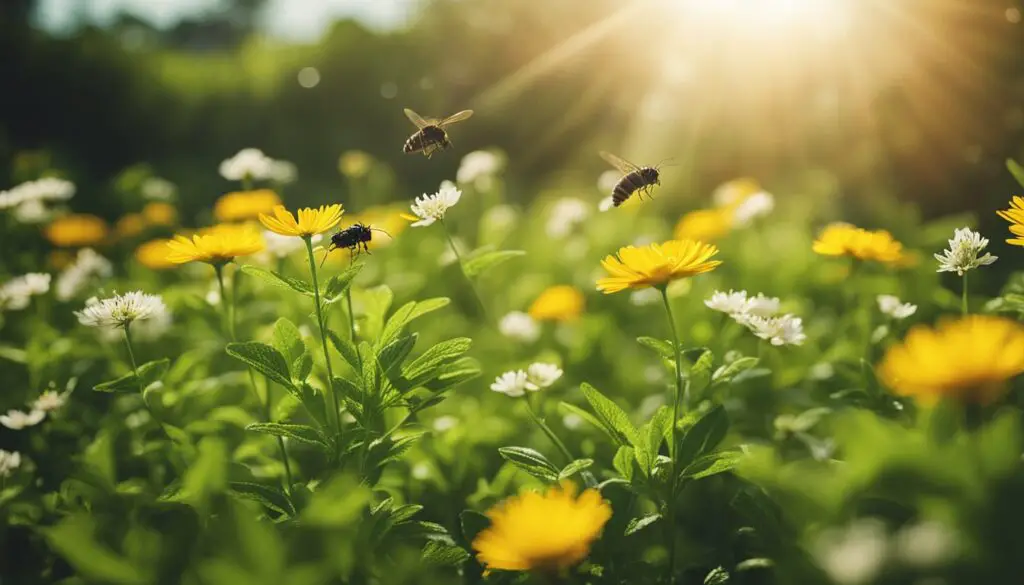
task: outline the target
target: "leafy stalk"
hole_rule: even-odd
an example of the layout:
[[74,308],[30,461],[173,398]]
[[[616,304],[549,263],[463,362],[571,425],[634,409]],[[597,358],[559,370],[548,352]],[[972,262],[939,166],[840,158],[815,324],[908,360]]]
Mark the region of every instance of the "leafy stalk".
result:
[[331,403],[326,405],[333,410],[336,427],[336,438],[341,432],[341,423],[339,399],[333,385],[334,375],[328,348],[326,330],[322,312],[316,264],[313,251],[311,236],[304,236],[314,292],[315,309],[317,318],[328,377],[327,392],[331,398]]

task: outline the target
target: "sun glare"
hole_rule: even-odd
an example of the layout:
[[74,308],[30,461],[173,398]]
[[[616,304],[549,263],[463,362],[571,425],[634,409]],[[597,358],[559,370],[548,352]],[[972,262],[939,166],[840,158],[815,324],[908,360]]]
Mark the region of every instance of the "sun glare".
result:
[[669,3],[679,17],[703,28],[707,27],[724,31],[731,30],[760,36],[803,31],[824,33],[840,31],[845,23],[853,6],[852,0],[677,0]]

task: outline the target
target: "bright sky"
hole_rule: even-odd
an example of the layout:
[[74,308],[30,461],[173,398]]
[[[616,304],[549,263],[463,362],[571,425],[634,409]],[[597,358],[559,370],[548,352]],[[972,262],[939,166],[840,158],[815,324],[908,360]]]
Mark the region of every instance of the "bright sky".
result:
[[[280,38],[297,41],[314,41],[323,33],[333,20],[342,17],[356,17],[371,25],[383,27],[395,26],[404,22],[413,10],[416,0],[269,0],[264,25],[268,33]],[[106,23],[122,10],[130,12],[159,26],[173,25],[181,19],[220,6],[219,0],[40,0],[38,4],[37,22],[46,29],[59,32],[67,29],[83,18],[90,22]]]

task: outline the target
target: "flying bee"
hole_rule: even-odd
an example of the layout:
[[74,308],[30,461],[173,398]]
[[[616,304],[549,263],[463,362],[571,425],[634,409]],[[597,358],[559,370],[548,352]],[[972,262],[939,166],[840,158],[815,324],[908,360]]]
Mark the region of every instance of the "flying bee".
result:
[[625,175],[617,182],[612,191],[613,206],[618,207],[623,203],[634,193],[644,193],[650,197],[653,186],[660,185],[660,170],[656,167],[640,167],[613,154],[601,150],[600,156],[610,164]]
[[405,107],[404,112],[409,119],[419,130],[406,140],[403,149],[404,153],[414,153],[422,151],[428,159],[437,151],[452,147],[445,128],[454,123],[468,119],[473,114],[473,110],[464,110],[441,120],[429,118],[425,119],[412,110]]
[[379,231],[391,237],[386,231],[381,229],[372,227],[361,223],[356,223],[337,232],[331,236],[330,245],[321,263],[323,265],[331,251],[340,248],[347,248],[352,256],[356,256],[363,252],[370,253],[368,246],[372,239],[372,235],[373,231]]

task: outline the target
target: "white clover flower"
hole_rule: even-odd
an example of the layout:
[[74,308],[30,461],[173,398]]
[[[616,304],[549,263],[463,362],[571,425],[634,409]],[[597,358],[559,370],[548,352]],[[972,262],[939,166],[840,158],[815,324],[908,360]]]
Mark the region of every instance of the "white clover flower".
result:
[[736,208],[733,213],[733,219],[735,224],[740,227],[747,227],[756,219],[771,213],[774,209],[775,205],[774,197],[770,194],[764,191],[759,191],[743,200]]
[[434,432],[442,433],[455,427],[459,424],[459,420],[456,417],[448,415],[443,415],[434,420],[432,425]]
[[514,311],[503,316],[499,322],[498,327],[501,334],[509,338],[528,343],[536,341],[540,334],[540,328],[538,324],[529,314],[519,311]]
[[456,176],[456,181],[460,184],[472,184],[477,188],[483,190],[489,189],[493,182],[493,177],[503,169],[504,159],[494,152],[481,150],[471,152],[464,156],[461,161]]
[[81,324],[94,327],[125,327],[137,320],[160,319],[167,313],[167,309],[159,295],[152,295],[146,294],[141,291],[135,291],[101,300],[94,297],[87,300],[84,310],[74,312]]
[[0,310],[22,310],[28,307],[31,297],[46,294],[50,289],[51,275],[44,273],[30,273],[11,279],[0,286]]
[[562,238],[569,234],[576,225],[585,221],[590,214],[591,209],[583,200],[576,198],[561,198],[551,206],[549,218],[546,224],[546,234],[552,238]]
[[650,287],[649,288],[639,289],[631,292],[629,297],[630,303],[636,306],[644,306],[656,304],[661,302],[661,294],[656,288]]
[[891,295],[878,295],[876,299],[880,310],[884,314],[894,319],[901,320],[906,318],[914,314],[918,307],[910,303],[903,303],[898,297]]
[[272,257],[280,259],[288,256],[299,250],[303,249],[305,245],[303,239],[290,236],[281,235],[268,230],[263,230],[263,237],[265,244],[265,253]]
[[232,157],[221,162],[219,169],[221,176],[228,180],[242,181],[247,179],[256,180],[262,180],[270,177],[273,160],[257,148],[245,148]]
[[141,194],[144,199],[152,201],[157,201],[170,202],[174,200],[176,192],[176,188],[174,184],[164,179],[157,177],[150,177],[143,181],[141,185]]
[[428,226],[438,220],[442,220],[449,209],[458,203],[462,193],[451,181],[444,181],[436,194],[430,195],[425,194],[421,197],[417,198],[411,206],[411,211],[420,220],[410,224],[414,227]]
[[987,253],[979,259],[979,254],[987,247],[989,240],[968,228],[955,229],[954,239],[949,240],[949,249],[934,255],[939,264],[938,272],[955,272],[962,277],[966,271],[985,265],[989,265],[996,261],[997,257]]
[[37,425],[45,418],[47,412],[40,410],[33,410],[26,412],[11,409],[4,415],[0,415],[0,424],[10,429],[17,430]]
[[859,585],[872,582],[879,571],[887,556],[888,541],[884,526],[879,520],[861,520],[841,531],[832,531],[824,533],[816,544],[816,555],[819,563],[832,580],[841,585]]
[[742,314],[742,318],[736,320],[747,326],[756,336],[769,341],[773,345],[777,346],[792,345],[802,345],[806,338],[802,328],[802,319],[789,314],[777,317],[762,317],[750,314]]
[[54,411],[63,407],[67,400],[67,395],[53,390],[46,390],[32,404],[32,410],[46,413]]
[[747,294],[745,290],[737,291],[730,290],[728,293],[715,290],[710,299],[705,300],[705,305],[710,309],[732,315],[746,313],[747,303]]
[[55,286],[55,294],[57,299],[61,301],[67,301],[76,296],[92,278],[108,278],[113,273],[112,263],[89,247],[79,251],[74,262],[58,275]]
[[53,212],[45,206],[41,200],[28,200],[15,207],[13,211],[14,218],[18,223],[35,225],[49,222],[54,216]]
[[527,373],[522,370],[511,371],[506,372],[496,378],[495,382],[490,386],[490,390],[505,394],[511,397],[520,397],[524,395],[527,387]]
[[21,455],[17,452],[11,452],[0,449],[0,477],[9,477],[13,471],[20,467],[21,463]]
[[752,315],[762,317],[771,317],[777,315],[780,310],[781,302],[779,298],[775,297],[766,297],[762,293],[758,293],[756,297],[752,296],[747,299],[742,312]]
[[297,168],[292,162],[284,160],[271,160],[266,177],[279,184],[285,184],[294,182],[297,177]]
[[525,386],[526,390],[537,391],[551,386],[563,375],[563,371],[558,365],[554,364],[537,362],[530,365],[527,370],[527,380]]

